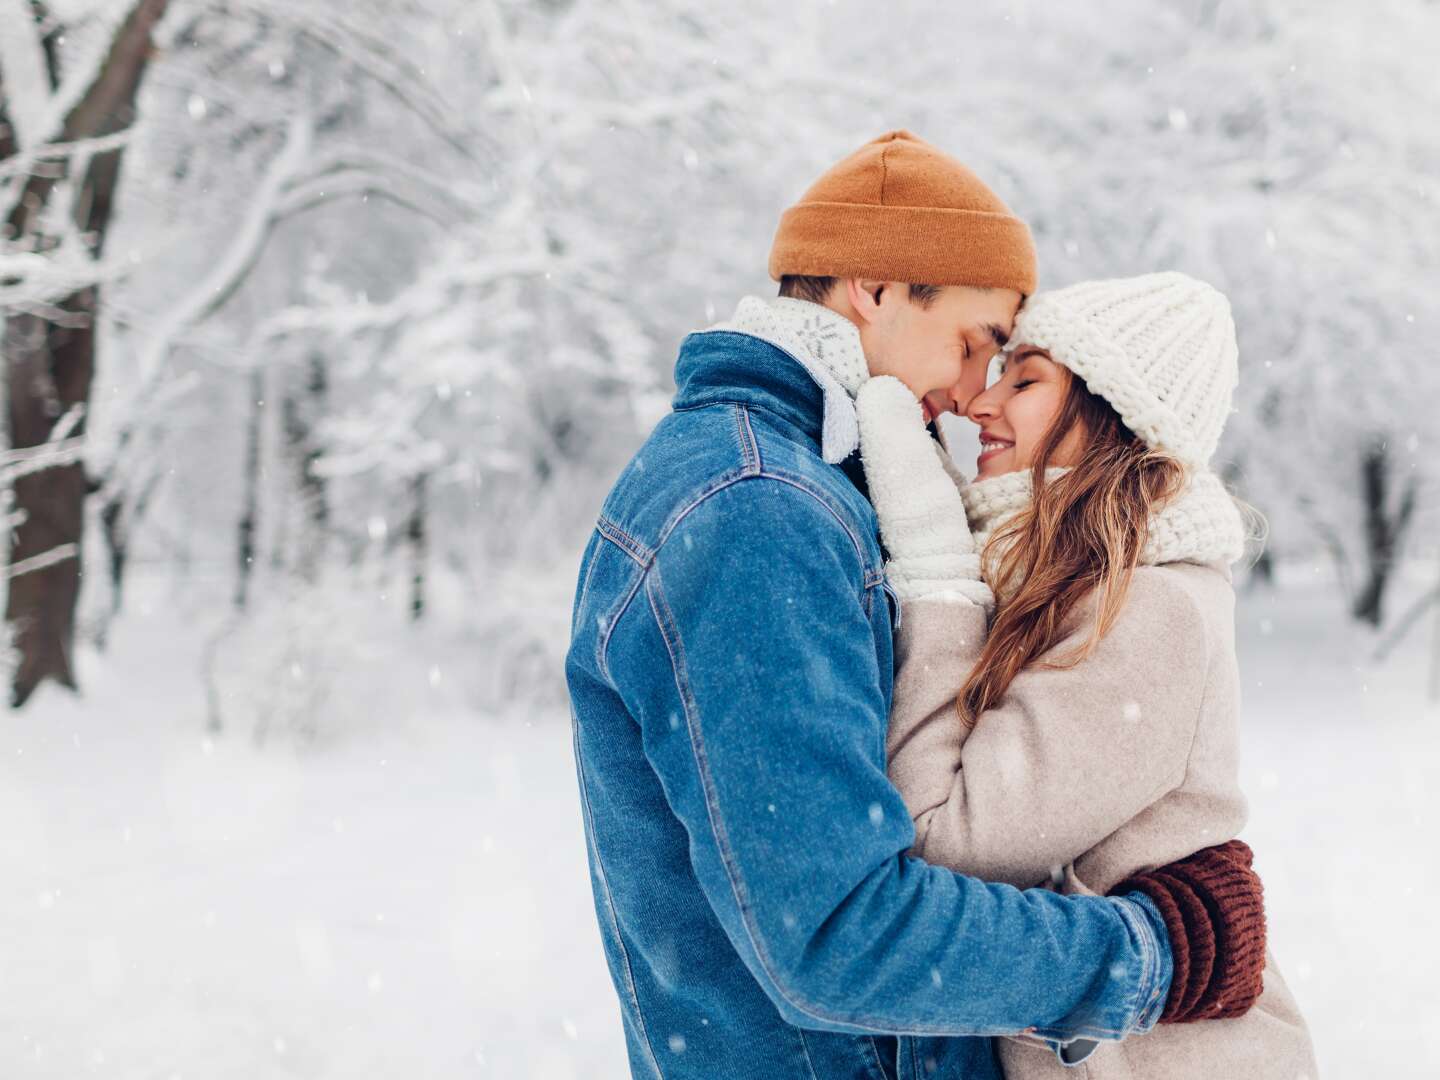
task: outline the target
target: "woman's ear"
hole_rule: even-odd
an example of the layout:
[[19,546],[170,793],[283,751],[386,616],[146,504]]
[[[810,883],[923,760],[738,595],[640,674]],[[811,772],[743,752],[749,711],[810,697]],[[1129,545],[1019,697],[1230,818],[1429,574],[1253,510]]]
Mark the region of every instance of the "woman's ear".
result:
[[845,281],[847,299],[859,318],[868,323],[873,323],[879,316],[882,295],[891,283],[874,280],[849,278]]

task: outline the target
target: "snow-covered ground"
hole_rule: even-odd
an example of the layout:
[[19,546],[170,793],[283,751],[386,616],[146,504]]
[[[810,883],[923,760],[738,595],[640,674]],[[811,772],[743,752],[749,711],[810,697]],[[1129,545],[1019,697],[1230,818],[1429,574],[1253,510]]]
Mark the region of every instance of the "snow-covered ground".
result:
[[[161,592],[132,602],[106,655],[83,655],[84,699],[47,688],[28,709],[8,718],[0,756],[0,1078],[18,1080],[104,1075],[129,1078],[606,1078],[626,1075],[618,1019],[593,920],[564,714],[477,716],[443,695],[388,724],[372,716],[352,736],[301,749],[281,738],[257,748],[245,734],[206,737],[197,627]],[[1325,1076],[1440,1076],[1440,934],[1433,832],[1439,806],[1440,711],[1424,703],[1426,626],[1382,669],[1368,662],[1372,641],[1345,624],[1331,588],[1297,585],[1244,598],[1240,615],[1247,693],[1244,780],[1252,799],[1251,841],[1267,884],[1274,946],[1314,1030]]]

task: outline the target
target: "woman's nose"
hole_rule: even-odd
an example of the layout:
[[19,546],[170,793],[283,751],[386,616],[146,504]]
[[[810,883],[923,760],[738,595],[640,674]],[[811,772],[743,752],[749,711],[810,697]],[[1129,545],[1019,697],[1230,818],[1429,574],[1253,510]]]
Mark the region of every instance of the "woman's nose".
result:
[[989,390],[975,396],[969,403],[965,413],[968,418],[978,424],[995,418],[999,413],[997,401]]

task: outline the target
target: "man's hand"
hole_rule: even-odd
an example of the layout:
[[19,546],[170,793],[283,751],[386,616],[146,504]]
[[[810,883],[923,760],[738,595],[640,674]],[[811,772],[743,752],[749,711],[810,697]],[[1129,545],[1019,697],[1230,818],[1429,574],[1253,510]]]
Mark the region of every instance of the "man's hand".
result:
[[1160,1023],[1178,1023],[1239,1017],[1248,1011],[1263,991],[1263,973],[1266,961],[1266,926],[1262,883],[1252,867],[1253,852],[1243,841],[1235,840],[1205,848],[1184,859],[1125,879],[1109,895],[1122,895],[1137,891],[1145,893],[1161,912],[1171,939],[1175,973]]

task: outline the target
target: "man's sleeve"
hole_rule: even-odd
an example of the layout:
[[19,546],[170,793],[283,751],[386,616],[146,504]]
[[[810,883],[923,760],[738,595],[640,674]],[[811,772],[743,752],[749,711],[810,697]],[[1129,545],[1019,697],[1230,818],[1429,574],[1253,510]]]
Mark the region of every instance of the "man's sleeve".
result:
[[632,651],[620,691],[642,726],[647,754],[691,840],[691,861],[706,896],[737,951],[785,1019],[799,1026],[837,1031],[924,1034],[1001,1034],[1030,1029],[1050,1038],[1117,1038],[1154,1025],[1168,989],[1172,964],[1163,921],[1148,900],[1071,897],[982,883],[905,856],[915,836],[910,815],[885,773],[886,699],[867,605],[885,600],[865,575],[859,542],[822,498],[783,480],[757,476],[718,491],[691,509],[670,531],[608,646]]

